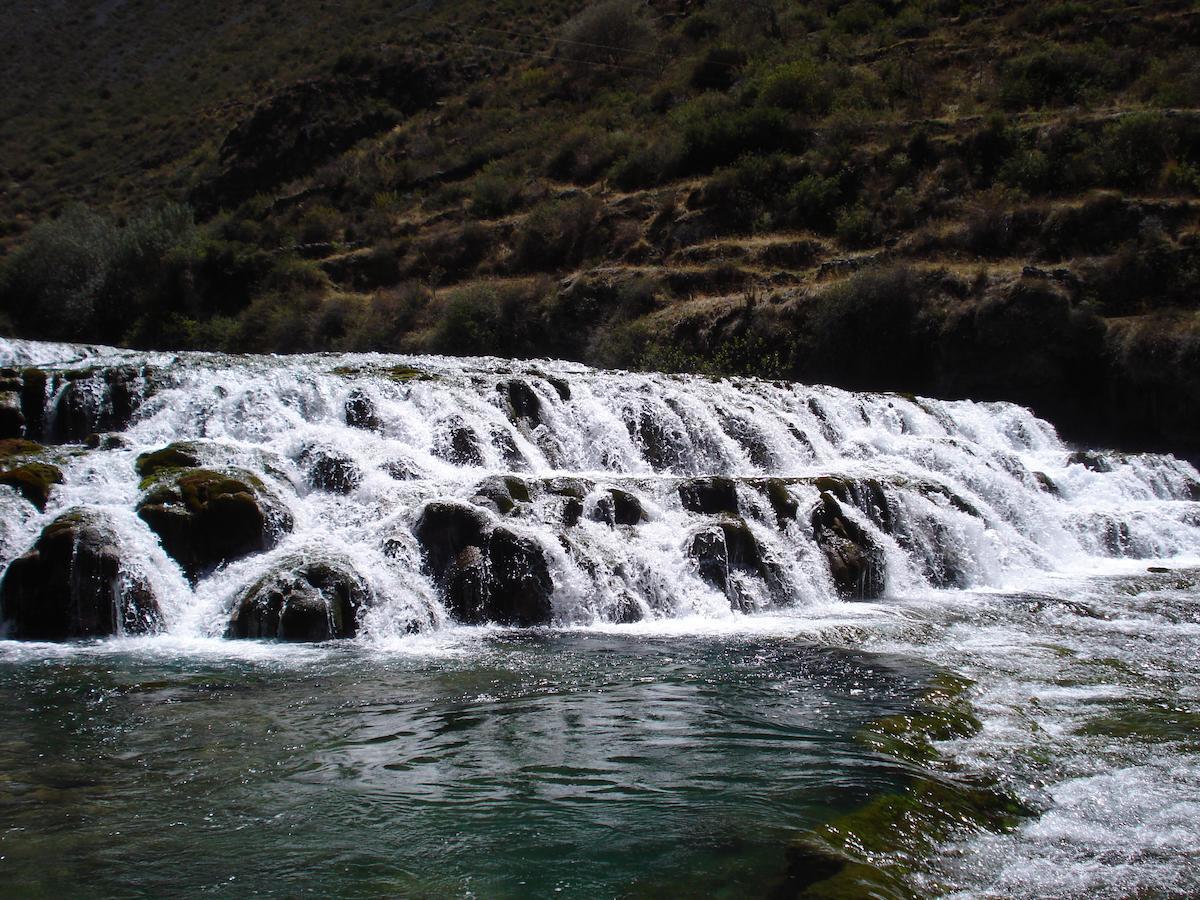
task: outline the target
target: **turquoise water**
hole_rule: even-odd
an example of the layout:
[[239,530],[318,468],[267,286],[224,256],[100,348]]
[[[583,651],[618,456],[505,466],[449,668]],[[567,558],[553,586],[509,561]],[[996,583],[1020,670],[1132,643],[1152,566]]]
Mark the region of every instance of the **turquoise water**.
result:
[[817,646],[793,637],[661,637],[581,632],[463,632],[421,653],[385,653],[359,648],[297,650],[260,645],[233,659],[219,649],[104,645],[66,651],[45,647],[14,648],[0,665],[0,823],[0,878],[16,894],[51,896],[89,891],[108,896],[247,894],[370,896],[768,896],[784,876],[789,845],[797,835],[903,782],[904,766],[863,746],[855,737],[869,721],[910,709],[926,684],[929,669],[899,657]]

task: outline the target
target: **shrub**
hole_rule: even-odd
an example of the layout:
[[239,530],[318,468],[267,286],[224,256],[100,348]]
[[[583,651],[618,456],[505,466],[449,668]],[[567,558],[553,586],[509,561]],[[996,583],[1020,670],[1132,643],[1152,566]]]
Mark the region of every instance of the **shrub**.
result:
[[490,355],[514,357],[538,356],[545,342],[541,321],[541,304],[544,286],[539,283],[531,284],[479,284],[468,286],[451,293],[434,329],[429,348],[434,352],[457,355]]
[[1172,135],[1163,116],[1158,113],[1136,113],[1121,118],[1105,127],[1102,137],[1094,151],[1104,184],[1132,190],[1146,189],[1157,186],[1164,166],[1169,156]]
[[836,232],[839,241],[852,248],[862,248],[875,245],[880,241],[881,229],[877,216],[864,205],[860,204],[852,208],[844,211],[837,217]]
[[586,66],[590,64],[612,64],[621,62],[631,53],[648,45],[652,34],[632,3],[628,0],[607,0],[588,7],[562,26],[559,53],[569,61]]
[[1116,88],[1131,75],[1105,44],[1099,43],[1093,45],[1067,47],[1055,45],[1022,54],[1005,62],[1000,69],[1000,100],[1009,109],[1021,109],[1033,107],[1073,105],[1085,102],[1098,90]]
[[829,111],[832,97],[831,88],[832,80],[825,68],[813,60],[805,58],[791,61],[771,69],[760,78],[756,86],[759,102],[764,106],[780,108],[816,116],[824,115]]
[[725,91],[732,87],[747,59],[745,53],[738,49],[725,47],[715,47],[709,49],[696,63],[692,71],[689,81],[692,87],[701,90],[712,90]]
[[709,171],[717,166],[730,163],[746,153],[761,153],[784,149],[795,140],[784,111],[771,107],[737,108],[722,95],[706,94],[678,108],[671,116],[683,143],[683,164],[686,169],[695,172]]
[[1033,193],[1049,192],[1055,185],[1056,178],[1049,158],[1042,150],[1032,149],[1019,151],[1002,165],[998,174],[999,180],[1005,184]]
[[511,178],[492,172],[485,172],[474,179],[471,192],[471,215],[482,218],[490,218],[504,215],[516,206],[520,195],[520,183],[517,179]]
[[833,225],[834,215],[841,202],[841,192],[837,179],[812,174],[801,179],[792,186],[787,195],[788,218],[796,224],[809,227],[820,231],[827,230]]
[[600,206],[600,202],[586,193],[563,199],[547,201],[534,208],[520,226],[514,239],[514,264],[518,270],[550,270],[579,262],[587,252],[588,243]]
[[847,34],[865,34],[873,30],[885,17],[884,11],[878,4],[861,0],[854,1],[841,7],[834,16],[833,24],[836,29]]

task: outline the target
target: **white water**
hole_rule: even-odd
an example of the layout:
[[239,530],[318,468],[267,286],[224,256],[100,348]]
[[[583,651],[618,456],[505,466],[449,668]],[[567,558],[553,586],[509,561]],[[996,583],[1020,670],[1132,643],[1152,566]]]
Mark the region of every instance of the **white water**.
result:
[[[24,552],[56,514],[80,504],[109,513],[132,566],[151,583],[164,608],[165,634],[135,640],[147,647],[213,650],[237,598],[271,569],[303,559],[335,557],[354,566],[375,597],[358,641],[389,650],[459,645],[410,531],[426,502],[441,498],[469,499],[486,476],[514,472],[528,479],[583,477],[595,486],[584,507],[593,508],[603,487],[620,487],[641,499],[648,521],[616,529],[585,517],[572,529],[561,526],[561,497],[538,492],[505,524],[541,545],[550,563],[555,625],[661,633],[768,629],[923,656],[978,680],[973,697],[985,726],[981,734],[944,748],[965,770],[1001,779],[1042,813],[1012,835],[980,837],[944,848],[935,885],[971,896],[1182,896],[1196,886],[1200,769],[1197,745],[1080,734],[1097,710],[1121,703],[1200,703],[1200,635],[1195,586],[1152,583],[1131,600],[1130,579],[1153,564],[1177,570],[1200,563],[1200,515],[1195,468],[1168,456],[1100,453],[1102,472],[1080,465],[1049,424],[1011,404],[936,401],[756,381],[602,372],[567,363],[370,356],[238,357],[204,354],[138,354],[104,349],[0,341],[0,365],[146,367],[148,392],[118,450],[54,451],[66,477],[43,514],[0,486],[0,566]],[[207,465],[257,472],[289,508],[296,525],[274,550],[234,562],[192,587],[134,510],[139,494],[135,457],[179,440],[202,440]],[[714,519],[683,510],[677,491],[680,478],[708,474],[785,477],[800,514],[781,529],[766,498],[750,481],[738,482],[740,512],[784,583],[781,591],[747,576],[741,586],[758,617],[731,611],[729,598],[702,581],[687,551],[690,535]],[[891,525],[886,534],[864,510],[844,508],[887,549],[887,596],[871,606],[839,601],[807,518],[820,493],[807,479],[829,475],[882,482]],[[307,481],[300,453],[316,444],[352,458],[364,478],[348,496],[314,490]],[[457,466],[438,454],[451,428],[464,426],[479,439],[483,465]],[[513,418],[497,386],[515,379],[529,386],[540,400],[540,425]],[[345,424],[344,403],[355,389],[371,398],[382,428],[373,432]],[[610,624],[630,597],[644,618],[630,627]],[[396,366],[413,366],[432,378],[398,381],[387,374]],[[951,572],[954,589],[934,590],[930,573]],[[387,471],[398,463],[419,477],[399,482]],[[92,379],[98,411],[105,401],[98,375]],[[413,622],[427,633],[408,637]]]

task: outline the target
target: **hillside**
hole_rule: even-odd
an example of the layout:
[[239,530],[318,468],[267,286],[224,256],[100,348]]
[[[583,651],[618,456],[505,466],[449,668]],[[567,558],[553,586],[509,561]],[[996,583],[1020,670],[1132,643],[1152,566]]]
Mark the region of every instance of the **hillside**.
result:
[[245,351],[370,350],[563,357],[609,366],[794,378],[855,388],[1016,400],[1051,418],[1072,438],[1200,452],[1200,7],[1193,3],[728,2],[392,4],[105,2],[9,6],[0,13],[0,45],[11,90],[0,97],[0,214],[5,250],[0,314],[3,333],[159,347],[198,347]]

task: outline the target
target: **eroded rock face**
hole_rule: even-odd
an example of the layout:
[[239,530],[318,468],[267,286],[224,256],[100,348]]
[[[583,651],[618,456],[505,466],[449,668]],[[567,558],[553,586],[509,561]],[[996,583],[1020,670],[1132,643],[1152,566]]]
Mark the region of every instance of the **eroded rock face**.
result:
[[369,592],[359,577],[349,567],[333,562],[316,562],[278,571],[261,580],[246,593],[235,607],[227,631],[229,638],[261,638],[297,642],[313,642],[353,637],[357,634],[360,611],[369,603]]
[[292,529],[292,518],[282,504],[272,497],[257,477],[245,472],[230,474],[202,469],[189,469],[176,474],[169,474],[151,486],[138,505],[138,514],[160,538],[164,548],[180,565],[193,581],[223,564],[253,553],[271,549],[282,535]]
[[31,550],[11,563],[0,585],[0,613],[11,639],[57,641],[157,631],[162,623],[158,602],[147,582],[128,568],[116,533],[100,513],[75,509],[61,515],[44,530]]
[[493,526],[483,511],[470,505],[436,500],[425,507],[414,531],[423,551],[427,570],[433,577],[452,616],[458,621],[470,624],[486,622],[525,626],[543,624],[551,621],[553,584],[543,549],[537,543],[502,526]]
[[847,517],[837,499],[829,491],[823,491],[810,516],[816,542],[827,560],[835,586],[843,597],[858,599],[875,599],[882,595],[885,585],[885,562],[883,550],[867,532]]

